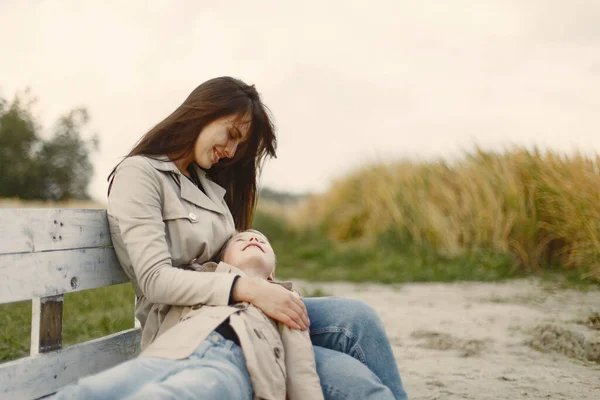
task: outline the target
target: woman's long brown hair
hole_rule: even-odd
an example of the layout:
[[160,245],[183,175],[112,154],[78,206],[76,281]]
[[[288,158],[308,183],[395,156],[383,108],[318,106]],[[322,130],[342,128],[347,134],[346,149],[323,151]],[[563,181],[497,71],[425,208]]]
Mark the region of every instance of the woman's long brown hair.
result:
[[[207,171],[208,177],[226,189],[225,199],[234,218],[236,229],[245,230],[251,227],[257,200],[257,183],[266,156],[276,157],[276,142],[275,131],[268,108],[262,102],[258,93],[253,85],[248,85],[240,80],[229,77],[218,77],[205,82],[198,86],[174,112],[159,123],[143,136],[126,157],[139,155],[150,156],[169,155],[173,161],[186,157],[192,152],[196,139],[203,128],[210,123],[219,118],[232,115],[236,117],[235,123],[245,124],[249,120],[249,139],[239,147],[233,159],[222,159]],[[116,170],[116,166],[109,175],[109,195]]]

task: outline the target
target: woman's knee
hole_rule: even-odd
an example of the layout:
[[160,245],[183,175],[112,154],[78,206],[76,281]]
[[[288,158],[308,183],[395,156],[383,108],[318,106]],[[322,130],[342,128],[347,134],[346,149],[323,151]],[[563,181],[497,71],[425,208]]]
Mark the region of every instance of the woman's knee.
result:
[[330,314],[331,318],[337,320],[340,325],[359,325],[373,327],[383,328],[383,324],[376,310],[367,303],[361,300],[338,297],[330,297],[319,306]]
[[318,372],[323,390],[326,400],[339,399],[393,399],[394,397],[389,388],[383,384],[377,376],[367,367],[359,361],[347,355],[328,349],[316,346],[315,349],[315,358]]
[[345,306],[349,313],[351,318],[356,319],[363,321],[370,322],[368,323],[374,322],[378,323],[382,321],[381,320],[378,313],[374,308],[364,301],[355,299],[341,299],[346,303]]

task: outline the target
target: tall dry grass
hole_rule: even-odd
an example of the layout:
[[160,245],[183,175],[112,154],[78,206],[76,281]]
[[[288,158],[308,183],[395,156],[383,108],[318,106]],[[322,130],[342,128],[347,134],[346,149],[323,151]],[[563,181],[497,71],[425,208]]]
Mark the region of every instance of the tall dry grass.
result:
[[326,194],[313,197],[300,206],[290,219],[299,228],[319,227],[335,240],[374,239],[381,233],[391,230],[402,232],[415,242],[429,246],[444,253],[453,254],[480,249],[489,249],[513,254],[525,269],[534,270],[557,264],[582,271],[584,276],[600,280],[600,189],[599,156],[589,157],[581,155],[566,156],[555,153],[514,149],[501,154],[478,150],[453,163],[440,162],[426,163],[404,162],[374,165],[360,170],[334,183]]

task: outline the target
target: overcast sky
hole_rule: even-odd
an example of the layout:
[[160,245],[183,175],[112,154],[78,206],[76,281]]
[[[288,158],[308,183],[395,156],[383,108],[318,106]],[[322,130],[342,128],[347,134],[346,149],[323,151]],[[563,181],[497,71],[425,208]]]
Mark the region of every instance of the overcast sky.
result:
[[600,0],[357,1],[34,1],[0,0],[0,95],[9,99],[28,86],[39,100],[33,111],[48,133],[58,117],[75,107],[86,106],[91,114],[90,131],[100,136],[100,150],[94,157],[95,173],[91,188],[92,197],[104,201],[107,173],[146,131],[173,111],[198,84],[215,76],[232,75],[256,86],[274,115],[278,131],[278,159],[266,163],[262,185],[294,192],[325,190],[332,179],[355,167],[381,159],[454,157],[478,144],[487,149],[502,149],[514,144],[568,151],[600,152]]

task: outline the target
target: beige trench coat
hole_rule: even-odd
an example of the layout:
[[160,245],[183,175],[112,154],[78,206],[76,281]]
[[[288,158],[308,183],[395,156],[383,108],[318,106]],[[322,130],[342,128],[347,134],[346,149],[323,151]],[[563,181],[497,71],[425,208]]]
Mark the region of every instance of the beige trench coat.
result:
[[[313,400],[323,399],[322,389],[316,370],[313,348],[308,331],[292,330],[284,324],[270,319],[261,311],[251,304],[244,302],[229,306],[208,306],[204,305],[181,307],[172,307],[164,319],[156,339],[141,355],[174,359],[180,359],[189,356],[213,330],[229,317],[231,326],[238,336],[246,359],[246,365],[251,378],[255,399],[280,400]],[[219,263],[209,263],[196,267],[200,274],[229,274],[246,276],[244,272],[223,262]],[[272,282],[291,290],[292,286],[290,282]]]
[[206,193],[199,190],[165,155],[154,159],[142,156],[135,156],[126,159],[118,166],[108,200],[108,217],[112,241],[118,260],[133,284],[136,296],[135,316],[142,324],[142,350],[155,339],[165,316],[173,305],[187,306],[196,304],[227,305],[234,276],[233,274],[202,274],[182,268],[195,262],[201,264],[210,260],[233,234],[235,230],[233,218],[224,199],[225,189],[207,178],[204,171],[197,167],[197,174]]

